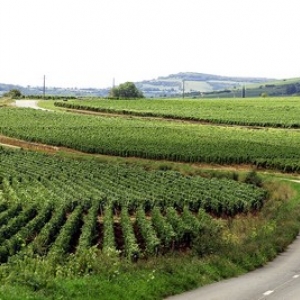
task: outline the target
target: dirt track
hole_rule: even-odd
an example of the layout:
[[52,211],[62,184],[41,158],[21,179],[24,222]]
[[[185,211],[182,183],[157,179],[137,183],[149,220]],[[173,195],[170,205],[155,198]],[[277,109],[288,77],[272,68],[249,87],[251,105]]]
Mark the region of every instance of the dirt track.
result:
[[36,100],[16,100],[15,104],[16,104],[17,107],[30,108],[43,110],[47,110],[46,109],[39,107],[37,104],[38,101]]

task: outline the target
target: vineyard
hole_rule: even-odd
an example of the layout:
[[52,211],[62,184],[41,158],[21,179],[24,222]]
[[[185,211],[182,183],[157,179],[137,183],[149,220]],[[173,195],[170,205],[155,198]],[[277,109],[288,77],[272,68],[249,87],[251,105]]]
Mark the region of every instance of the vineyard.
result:
[[0,118],[6,121],[0,124],[0,134],[27,140],[31,142],[37,142],[57,146],[63,146],[89,153],[94,153],[127,157],[132,156],[150,159],[186,162],[196,162],[226,164],[250,164],[257,167],[275,169],[287,172],[299,172],[300,166],[300,131],[295,129],[276,129],[272,128],[258,129],[231,127],[210,126],[153,120],[136,119],[112,117],[101,117],[77,115],[65,113],[44,112],[27,109],[0,109]]
[[[180,100],[100,101],[63,101],[61,106],[108,112],[116,115],[89,115],[66,112],[61,108],[56,111],[42,111],[24,108],[0,107],[0,219],[0,298],[5,300],[84,299],[159,299],[202,285],[243,273],[265,264],[286,248],[298,234],[300,226],[299,184],[289,180],[299,177],[300,159],[299,98],[272,100],[272,106],[268,99],[209,101]],[[220,126],[177,120],[198,120],[224,124]],[[171,120],[156,119],[151,116],[177,119]],[[290,174],[277,173],[268,169],[279,170]],[[214,164],[213,168],[205,166],[199,163]],[[245,126],[230,126],[238,123]],[[120,117],[119,113],[130,115]]]
[[199,99],[195,100],[189,99],[179,100],[181,99],[169,100],[156,99],[140,100],[89,100],[56,101],[55,104],[58,107],[108,113],[113,113],[151,117],[157,117],[186,120],[200,121],[219,124],[224,124],[254,126],[292,128],[300,128],[300,123],[299,119],[300,111],[300,98],[254,98],[252,99],[229,99],[215,100]]
[[220,229],[220,225],[215,217],[231,217],[237,214],[260,210],[266,198],[266,192],[262,189],[247,184],[226,179],[220,180],[203,178],[199,176],[185,176],[173,171],[156,171],[146,172],[140,167],[130,167],[122,164],[112,165],[91,161],[77,161],[48,156],[32,152],[5,150],[1,149],[1,157],[0,176],[1,180],[0,225],[0,259],[2,263],[7,261],[9,257],[21,251],[31,255],[44,255],[61,258],[66,254],[80,253],[86,249],[95,246],[105,253],[110,252],[135,260],[139,258],[166,253],[172,251],[185,251],[192,248],[194,239],[208,228],[217,234]]

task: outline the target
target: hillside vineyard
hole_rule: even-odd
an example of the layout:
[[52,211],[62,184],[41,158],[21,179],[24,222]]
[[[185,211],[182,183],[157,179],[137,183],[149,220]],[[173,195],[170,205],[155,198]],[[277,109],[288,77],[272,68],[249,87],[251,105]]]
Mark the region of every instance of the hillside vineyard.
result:
[[90,116],[37,111],[29,109],[1,109],[0,118],[7,120],[0,124],[0,133],[8,136],[55,146],[63,146],[88,153],[128,157],[130,156],[150,159],[163,160],[161,159],[183,162],[198,162],[224,164],[250,164],[254,166],[279,170],[287,172],[298,172],[300,168],[300,131],[296,129],[282,129],[266,128],[260,129],[239,127],[214,126],[146,119]]
[[61,257],[66,254],[79,253],[95,245],[104,252],[111,251],[131,259],[193,247],[193,241],[207,226],[218,229],[218,222],[211,216],[233,216],[237,214],[258,210],[262,207],[266,194],[264,190],[250,185],[230,180],[205,179],[199,176],[185,176],[173,171],[146,171],[140,167],[130,167],[122,164],[114,165],[92,161],[80,161],[18,150],[1,150],[0,183],[1,183],[0,204],[1,243],[0,252],[1,261],[6,262],[8,257],[20,251],[25,252],[29,255],[43,255]]

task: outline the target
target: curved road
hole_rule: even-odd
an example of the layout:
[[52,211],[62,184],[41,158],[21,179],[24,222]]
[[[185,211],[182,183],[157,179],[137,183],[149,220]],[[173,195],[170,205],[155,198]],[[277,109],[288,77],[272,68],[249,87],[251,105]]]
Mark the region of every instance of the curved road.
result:
[[16,100],[15,102],[17,107],[30,108],[37,109],[46,110],[46,109],[39,107],[37,104],[38,101],[36,100]]
[[[276,259],[269,263],[264,267],[235,278],[230,279],[211,284],[203,287],[180,295],[167,298],[167,300],[226,300],[300,300],[300,235],[298,235],[295,241],[288,247],[287,251],[279,255]],[[28,107],[36,109],[43,109],[37,106],[37,101],[33,100],[16,100],[16,106],[21,107]],[[300,183],[298,180],[293,180],[295,181]]]
[[[237,300],[300,300],[300,235],[298,235],[294,242],[289,246],[287,250],[265,266],[256,270],[235,278],[229,279],[208,285],[189,292],[184,293],[176,296],[168,297],[167,300]],[[300,183],[300,180],[291,180],[291,181]]]
[[300,300],[300,238],[299,234],[295,241],[288,247],[287,251],[279,255],[276,259],[269,263],[264,267],[235,278],[230,279],[211,284],[198,289],[180,295],[167,298],[169,300],[194,300],[198,299],[205,300],[260,300],[264,299],[269,300]]

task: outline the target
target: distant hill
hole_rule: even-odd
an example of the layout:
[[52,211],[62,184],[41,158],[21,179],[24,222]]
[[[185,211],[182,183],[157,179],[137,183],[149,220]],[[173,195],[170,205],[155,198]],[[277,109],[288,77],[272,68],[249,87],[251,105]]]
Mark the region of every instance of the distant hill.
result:
[[137,87],[145,93],[148,97],[151,96],[157,97],[158,96],[168,96],[181,94],[183,90],[183,84],[185,93],[190,94],[200,95],[202,93],[210,92],[228,89],[235,89],[247,85],[257,83],[264,83],[275,79],[268,78],[250,77],[233,77],[216,75],[200,73],[190,72],[180,72],[182,73],[173,74],[163,77],[159,77],[156,79],[150,80],[146,80],[136,83]]
[[[68,96],[87,97],[89,96],[104,97],[108,95],[110,88],[99,89],[95,88],[70,88],[50,87],[46,87],[46,94],[48,95],[61,96]],[[30,86],[24,87],[19,85],[5,84],[0,83],[0,96],[6,92],[7,92],[12,89],[16,89],[20,90],[23,95],[43,95],[43,87],[41,86]]]
[[[222,76],[209,74],[190,72],[180,72],[182,73],[173,74],[166,76],[162,76],[154,79],[135,82],[136,86],[143,92],[146,97],[172,97],[181,95],[184,87],[184,91],[187,96],[203,97],[204,96],[219,97],[224,95],[228,97],[230,92],[232,96],[239,93],[243,86],[249,87],[253,86],[257,88],[256,94],[264,92],[263,86],[272,85],[273,91],[277,81],[271,78],[249,77],[238,77]],[[46,95],[72,96],[76,96],[80,97],[85,96],[91,96],[104,97],[108,95],[110,88],[70,88],[46,87]],[[43,87],[35,87],[31,86],[23,87],[18,85],[6,84],[0,84],[0,95],[12,89],[18,89],[25,95],[43,95]],[[282,87],[280,91],[282,93]]]
[[[246,91],[245,90],[246,97],[268,97],[268,96],[272,97],[287,96],[300,95],[300,78],[291,78],[289,79],[285,79],[270,81],[259,83],[250,84],[245,85]],[[203,93],[200,97],[213,98],[223,98],[240,97],[242,93],[242,86],[239,87],[215,91]]]

